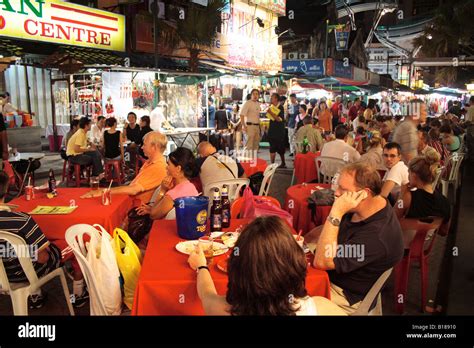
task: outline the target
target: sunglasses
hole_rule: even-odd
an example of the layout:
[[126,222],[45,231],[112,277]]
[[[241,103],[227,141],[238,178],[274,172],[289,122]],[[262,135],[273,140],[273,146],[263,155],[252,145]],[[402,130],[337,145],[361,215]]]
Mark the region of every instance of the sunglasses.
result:
[[388,158],[394,158],[398,157],[398,155],[392,154],[383,154],[383,157]]

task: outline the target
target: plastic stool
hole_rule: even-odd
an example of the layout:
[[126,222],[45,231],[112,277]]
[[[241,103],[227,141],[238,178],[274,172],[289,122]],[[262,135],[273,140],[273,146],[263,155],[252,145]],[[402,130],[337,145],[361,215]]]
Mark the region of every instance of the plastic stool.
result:
[[107,160],[105,163],[105,177],[108,181],[113,180],[111,181],[116,182],[120,185],[122,184],[124,176],[124,172],[122,166],[122,161],[120,160]]

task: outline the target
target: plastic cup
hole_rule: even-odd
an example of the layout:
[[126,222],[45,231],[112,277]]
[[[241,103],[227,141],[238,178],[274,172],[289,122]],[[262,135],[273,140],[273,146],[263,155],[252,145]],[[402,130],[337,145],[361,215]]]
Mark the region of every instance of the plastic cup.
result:
[[105,206],[111,205],[111,193],[109,189],[107,189],[103,191],[102,196],[102,204]]
[[304,249],[304,238],[303,236],[293,235],[296,241],[301,248]]

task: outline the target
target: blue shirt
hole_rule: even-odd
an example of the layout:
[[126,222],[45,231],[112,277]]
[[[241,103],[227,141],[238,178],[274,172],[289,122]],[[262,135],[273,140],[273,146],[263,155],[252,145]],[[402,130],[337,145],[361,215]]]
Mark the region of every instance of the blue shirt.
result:
[[295,119],[296,121],[296,117],[299,113],[299,106],[298,104],[294,105],[293,104],[289,104],[288,109],[288,127],[291,128],[295,128],[296,124]]
[[215,106],[211,105],[210,107],[209,105],[209,120],[215,120],[215,114],[216,110]]

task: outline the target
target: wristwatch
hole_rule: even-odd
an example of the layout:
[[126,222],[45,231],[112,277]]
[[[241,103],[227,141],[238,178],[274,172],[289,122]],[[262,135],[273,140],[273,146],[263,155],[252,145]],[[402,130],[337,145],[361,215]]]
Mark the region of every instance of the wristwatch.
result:
[[207,269],[209,272],[209,270],[208,266],[199,266],[198,268],[197,266],[196,273],[200,273],[198,272],[202,269]]
[[341,222],[340,219],[332,217],[333,216],[328,216],[327,219],[332,225],[337,227],[339,226]]

